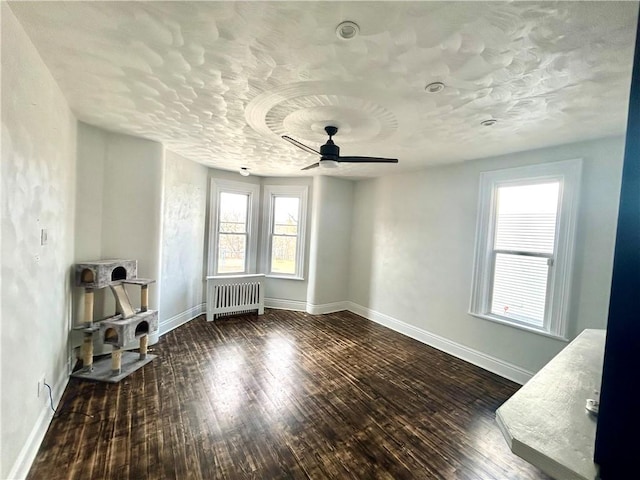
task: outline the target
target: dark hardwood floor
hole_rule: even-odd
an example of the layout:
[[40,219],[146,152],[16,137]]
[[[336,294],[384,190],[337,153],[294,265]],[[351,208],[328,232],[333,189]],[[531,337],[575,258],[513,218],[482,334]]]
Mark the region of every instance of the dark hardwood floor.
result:
[[160,357],[118,384],[84,382],[72,378],[28,477],[32,479],[321,479],[326,478],[391,479],[545,479],[549,478],[510,452],[493,419],[496,408],[518,389],[518,385],[347,312],[317,316],[296,312],[268,310],[264,316],[241,316],[208,323],[201,317],[165,335],[151,350]]

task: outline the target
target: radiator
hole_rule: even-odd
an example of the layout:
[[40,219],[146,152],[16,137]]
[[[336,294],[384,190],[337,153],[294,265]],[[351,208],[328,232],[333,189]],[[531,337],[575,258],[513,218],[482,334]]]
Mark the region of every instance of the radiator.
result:
[[207,284],[206,317],[207,321],[212,321],[219,317],[235,313],[240,313],[258,310],[257,311],[260,316],[264,313],[264,274],[248,274],[246,275],[220,276],[207,276]]

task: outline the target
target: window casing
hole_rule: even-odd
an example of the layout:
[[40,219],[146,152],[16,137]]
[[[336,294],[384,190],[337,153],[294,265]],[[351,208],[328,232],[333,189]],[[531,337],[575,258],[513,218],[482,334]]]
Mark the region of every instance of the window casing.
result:
[[476,234],[476,245],[470,314],[482,318],[556,337],[567,338],[567,321],[581,169],[580,159],[482,173],[480,180],[479,207]]
[[303,280],[304,276],[304,262],[307,204],[307,194],[308,188],[304,186],[288,186],[266,185],[264,192],[265,219],[263,261],[266,276]]
[[259,185],[215,179],[212,179],[211,190],[209,241],[208,270],[210,275],[228,275],[250,273],[256,272],[258,218]]

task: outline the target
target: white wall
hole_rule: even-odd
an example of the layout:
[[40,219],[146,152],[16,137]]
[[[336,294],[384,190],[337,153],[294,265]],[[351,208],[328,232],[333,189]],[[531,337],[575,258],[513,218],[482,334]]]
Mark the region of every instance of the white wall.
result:
[[[164,149],[160,143],[121,134],[108,133],[104,172],[102,224],[102,257],[133,259],[138,260],[138,277],[160,280],[161,253],[162,189],[164,169]],[[149,287],[149,306],[153,309],[158,309],[161,285],[155,284]],[[131,297],[132,303],[139,306],[139,294]],[[139,288],[134,288],[133,291],[139,292]]]
[[[354,182],[333,177],[323,176],[314,177],[312,205],[311,228],[309,258],[309,281],[307,297],[308,308],[313,314],[315,306],[327,305],[348,301],[350,244],[353,204]],[[321,307],[320,312],[327,309]]]
[[108,140],[108,133],[103,130],[78,121],[78,128],[77,155],[78,159],[76,171],[77,177],[76,194],[75,251],[75,261],[79,262],[100,259],[102,254],[102,218],[103,206],[104,172]]
[[[2,151],[1,174],[2,210],[1,227],[2,251],[1,322],[1,453],[0,478],[4,479],[25,474],[48,424],[51,413],[45,400],[46,389],[37,399],[37,384],[42,375],[54,389],[54,399],[59,398],[68,376],[68,331],[71,319],[71,268],[73,263],[76,144],[76,121],[59,89],[33,46],[6,3],[1,3],[2,60]],[[48,244],[41,247],[41,228],[48,230]]]
[[161,333],[189,320],[199,313],[201,305],[204,301],[203,295],[204,273],[204,250],[205,216],[207,202],[208,170],[205,166],[198,164],[167,150],[165,154],[164,197],[162,234],[162,294],[159,313]]
[[360,182],[356,184],[350,267],[350,301],[404,323],[412,328],[434,334],[531,372],[537,371],[566,345],[562,341],[476,318],[467,314],[470,299],[478,193],[479,173],[484,171],[536,163],[583,158],[583,175],[570,320],[570,333],[572,337],[586,328],[602,328],[606,325],[624,142],[622,137],[579,143],[509,155]]
[[[78,121],[77,131],[76,197],[75,201],[76,209],[75,230],[74,263],[97,260],[102,258],[102,248],[104,171],[108,146],[109,133],[104,130]],[[98,319],[114,313],[115,303],[111,298],[111,293],[104,289],[95,291],[94,319]],[[84,317],[84,294],[82,289],[73,288],[73,316],[74,324],[78,326]],[[74,330],[71,335],[72,347],[77,348],[82,344],[82,333]],[[105,349],[96,343],[96,353],[108,353],[110,348]]]

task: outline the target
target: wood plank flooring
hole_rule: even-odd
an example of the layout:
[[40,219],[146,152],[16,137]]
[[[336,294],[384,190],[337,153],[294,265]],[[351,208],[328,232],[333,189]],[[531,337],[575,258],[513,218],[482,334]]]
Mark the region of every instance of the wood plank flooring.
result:
[[59,409],[59,418],[54,418],[29,475],[28,479],[346,479],[548,479],[545,475],[510,453],[494,421],[494,410],[518,389],[517,385],[348,312],[316,316],[298,312],[268,310],[263,317],[248,315],[208,322],[201,317],[165,335],[152,350],[159,358],[116,385],[71,379]]

